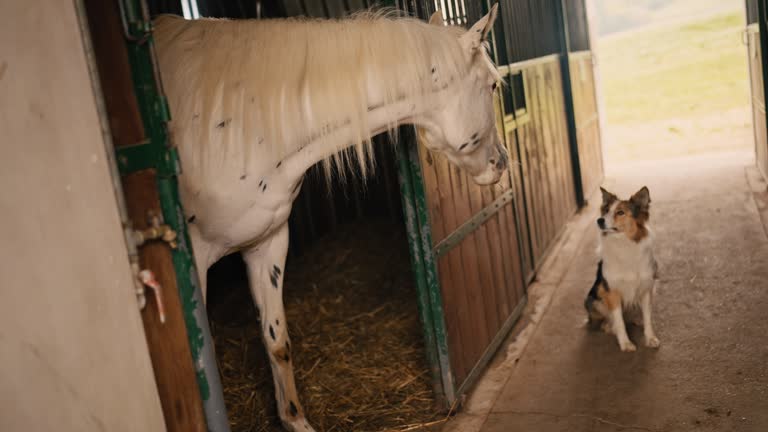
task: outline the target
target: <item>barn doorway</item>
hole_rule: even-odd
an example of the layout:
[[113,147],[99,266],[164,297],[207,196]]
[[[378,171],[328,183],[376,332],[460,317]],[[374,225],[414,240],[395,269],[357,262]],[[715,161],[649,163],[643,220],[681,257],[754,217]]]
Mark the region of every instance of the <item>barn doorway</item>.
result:
[[604,144],[606,163],[609,170],[619,164],[632,161],[677,158],[715,152],[753,152],[752,116],[750,102],[750,77],[747,42],[745,2],[741,0],[719,0],[629,1],[595,0],[592,23],[595,33],[603,106]]
[[[444,419],[446,410],[440,389],[436,389],[426,348],[401,201],[398,162],[392,140],[385,134],[374,138],[375,169],[367,179],[360,178],[358,169],[351,169],[342,182],[336,174],[329,177],[320,165],[309,169],[289,218],[290,244],[285,270],[284,297],[287,323],[291,340],[291,354],[299,397],[311,426],[320,431],[397,430]],[[239,252],[223,258],[208,271],[207,310],[215,347],[229,423],[232,431],[285,431],[278,416],[269,358],[264,348],[260,318],[251,297],[245,265]],[[360,9],[373,6],[371,1],[271,1],[245,2],[224,0],[184,1],[149,1],[152,14],[173,13],[192,19],[204,17],[239,19],[266,19],[297,15],[322,16],[344,13],[344,8]]]

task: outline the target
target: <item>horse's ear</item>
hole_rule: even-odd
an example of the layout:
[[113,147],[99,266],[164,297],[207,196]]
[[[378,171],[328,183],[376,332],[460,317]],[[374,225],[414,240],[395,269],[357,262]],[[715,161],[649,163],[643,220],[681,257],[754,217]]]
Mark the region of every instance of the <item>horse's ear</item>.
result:
[[429,24],[436,25],[440,25],[440,26],[444,25],[444,21],[442,15],[442,13],[438,10],[431,15],[431,16],[429,20]]
[[493,5],[488,13],[474,24],[461,38],[464,44],[471,50],[478,49],[486,39],[494,24],[497,17],[498,9],[498,3]]

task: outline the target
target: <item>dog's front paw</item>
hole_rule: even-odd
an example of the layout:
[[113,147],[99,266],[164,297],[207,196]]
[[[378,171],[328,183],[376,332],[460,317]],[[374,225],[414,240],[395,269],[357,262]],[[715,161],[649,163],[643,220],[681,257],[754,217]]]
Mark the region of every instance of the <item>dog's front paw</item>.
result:
[[621,351],[626,352],[635,352],[636,350],[636,346],[631,341],[627,341],[625,342],[620,342],[620,345]]
[[645,343],[647,347],[653,348],[657,348],[659,347],[661,342],[660,341],[655,335],[644,338],[645,339]]

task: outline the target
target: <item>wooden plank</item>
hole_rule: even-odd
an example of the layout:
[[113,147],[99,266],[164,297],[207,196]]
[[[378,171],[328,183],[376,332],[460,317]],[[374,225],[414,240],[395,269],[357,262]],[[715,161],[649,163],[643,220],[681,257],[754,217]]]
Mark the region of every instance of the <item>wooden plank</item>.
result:
[[521,145],[515,133],[507,133],[507,143],[512,151],[510,154],[512,162],[511,169],[513,168],[511,180],[515,189],[516,203],[515,212],[514,216],[520,225],[522,250],[519,252],[522,254],[523,262],[524,280],[528,281],[533,275],[533,260],[531,252],[530,235],[530,224],[528,218],[526,192],[522,173],[525,168],[523,160],[521,156]]
[[[458,383],[469,373],[472,363],[472,353],[478,349],[479,341],[463,323],[467,314],[464,310],[467,304],[466,292],[462,288],[467,284],[464,277],[462,253],[460,247],[456,247],[448,252],[445,256],[447,260],[441,259],[439,268],[446,318],[449,335],[448,343],[454,375]],[[434,179],[438,199],[442,210],[438,217],[443,221],[443,237],[459,225],[451,182],[450,171],[451,167],[445,158],[434,156],[433,160],[436,175]],[[437,237],[432,240],[438,242]]]
[[[503,317],[497,312],[497,304],[507,302],[498,297],[496,282],[494,278],[494,271],[491,260],[491,245],[499,242],[498,237],[490,240],[487,229],[486,224],[479,226],[475,231],[465,242],[473,241],[477,259],[477,269],[479,274],[480,284],[477,291],[482,301],[484,314],[478,318],[484,321],[488,336],[491,340],[503,322]],[[484,201],[483,193],[489,191],[490,187],[476,185],[468,178],[469,207],[472,215],[479,213],[487,205]]]
[[768,132],[766,129],[766,122],[764,88],[762,57],[762,49],[761,51],[759,32],[749,32],[750,40],[749,61],[751,69],[752,92],[753,106],[753,123],[755,143],[755,152],[757,165],[764,177],[768,178]]
[[[160,323],[154,297],[149,295],[148,303],[142,315],[156,380],[168,431],[206,431],[206,423],[187,336],[171,255],[167,245],[159,244],[147,244],[140,249],[141,266],[152,270],[163,288],[167,320],[165,324]],[[105,88],[105,102],[114,143],[119,146],[136,143],[144,139],[144,132],[133,90],[127,53],[121,30],[119,14],[116,3],[87,0],[86,4],[92,38],[96,42],[94,49],[101,82]],[[156,187],[154,173],[146,171],[123,178],[123,184],[129,216],[137,229],[146,228],[148,210],[160,215],[160,203]]]
[[[152,270],[163,289],[163,297],[166,315],[166,323],[160,323],[155,296],[148,296],[147,306],[142,312],[146,334],[168,431],[206,431],[207,429],[190,349],[187,341],[186,330],[179,293],[177,288],[174,268],[169,247],[159,242],[150,242],[141,247],[140,252],[141,267]],[[136,229],[148,228],[147,217],[149,210],[160,215],[160,201],[156,186],[155,172],[148,170],[129,175],[123,178],[123,184],[129,216]]]
[[[469,371],[470,366],[467,362],[466,355],[462,347],[468,346],[470,342],[465,343],[466,337],[464,330],[461,326],[459,317],[460,309],[465,302],[464,297],[460,292],[463,281],[461,273],[461,257],[458,250],[454,249],[438,259],[438,276],[440,281],[450,358],[454,376],[465,376]],[[447,169],[447,162],[442,158],[434,158],[424,145],[419,145],[419,152],[422,174],[430,217],[430,227],[434,244],[446,237],[445,222],[453,220],[451,195],[440,189],[439,175]]]
[[598,128],[596,103],[591,53],[587,51],[578,56],[570,56],[573,90],[574,106],[578,138],[579,154],[584,196],[590,196],[603,180],[603,169],[600,138]]
[[[460,325],[464,328],[465,340],[465,361],[469,370],[479,358],[490,340],[486,327],[482,324],[483,316],[483,309],[482,300],[472,291],[481,286],[477,263],[477,252],[473,242],[466,239],[457,248],[460,254],[460,261],[457,266],[462,271],[463,283],[460,287],[465,301],[464,305],[465,313],[458,314]],[[455,208],[455,215],[459,225],[463,223],[472,216],[469,206],[469,199],[467,189],[468,177],[457,168],[452,166],[449,170],[449,175],[452,195]],[[462,381],[467,376],[462,376],[458,382]],[[467,344],[468,340],[472,340],[472,344]]]

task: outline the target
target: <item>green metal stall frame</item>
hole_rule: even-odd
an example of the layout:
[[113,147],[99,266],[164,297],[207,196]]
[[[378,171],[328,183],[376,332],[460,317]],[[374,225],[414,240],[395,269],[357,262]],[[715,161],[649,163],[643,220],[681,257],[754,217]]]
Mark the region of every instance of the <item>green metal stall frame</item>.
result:
[[132,79],[142,119],[148,138],[142,143],[116,148],[117,165],[121,176],[152,167],[157,171],[157,189],[160,199],[163,222],[169,225],[178,235],[178,247],[171,251],[190,349],[208,428],[212,432],[229,432],[229,424],[206,311],[195,265],[192,247],[178,191],[178,176],[181,172],[177,151],[170,142],[167,131],[167,124],[170,119],[170,111],[164,94],[155,57],[151,23],[145,0],[116,0],[119,5],[124,37],[128,53]]

